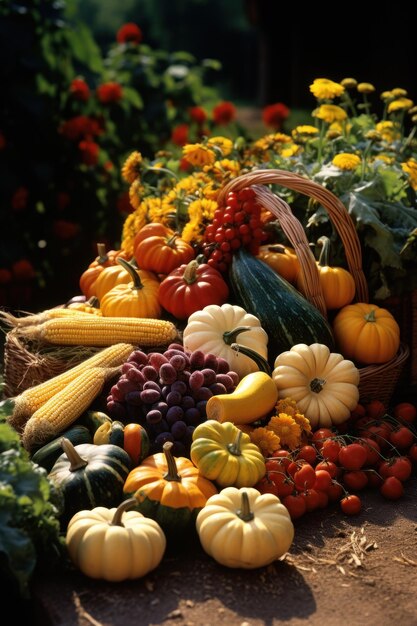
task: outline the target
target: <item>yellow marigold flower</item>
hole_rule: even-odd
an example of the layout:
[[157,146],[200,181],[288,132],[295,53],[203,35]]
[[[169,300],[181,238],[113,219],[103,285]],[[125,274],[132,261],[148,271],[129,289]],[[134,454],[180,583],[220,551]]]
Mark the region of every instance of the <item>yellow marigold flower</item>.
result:
[[141,183],[140,179],[136,179],[131,183],[129,190],[129,196],[130,204],[136,209],[138,208],[141,202],[144,192],[144,188]]
[[412,108],[408,110],[408,113],[411,115],[413,115],[417,113],[417,106],[413,106]]
[[123,224],[122,230],[121,245],[122,249],[126,251],[129,256],[133,256],[134,249],[133,248],[133,241],[137,231],[135,227],[135,222],[136,216],[132,211],[126,218]]
[[300,146],[299,146],[294,143],[289,146],[281,150],[281,154],[284,158],[288,158],[297,154],[300,150]]
[[406,97],[408,94],[408,93],[405,89],[401,88],[395,88],[393,89],[392,90],[392,95],[396,98]]
[[311,136],[317,135],[319,131],[318,130],[315,126],[309,125],[299,125],[292,130],[292,137],[295,138],[300,135],[304,135]]
[[403,110],[409,110],[413,105],[413,101],[407,98],[402,97],[395,100],[394,100],[388,104],[388,113],[390,113]]
[[390,100],[394,98],[392,91],[385,91],[381,93],[380,98],[385,101],[386,101]]
[[208,139],[207,144],[212,147],[214,146],[221,149],[223,156],[227,156],[232,152],[233,148],[233,142],[228,138],[221,136],[215,136],[217,137],[212,137]]
[[342,133],[340,130],[334,129],[329,129],[326,133],[325,137],[329,140],[337,139],[337,138],[341,137]]
[[384,163],[389,164],[393,164],[395,160],[394,158],[388,155],[381,153],[373,157],[372,161],[381,161]]
[[164,213],[162,199],[158,197],[146,197],[142,203],[147,212],[148,218],[150,222],[157,222],[159,217]]
[[275,411],[277,414],[281,413],[285,413],[293,417],[298,411],[298,409],[295,400],[289,397],[279,400],[275,406]]
[[249,435],[252,443],[258,446],[264,456],[267,457],[271,455],[281,447],[280,442],[280,437],[271,430],[267,428],[263,427],[258,427],[253,430]]
[[183,155],[186,160],[194,166],[201,168],[206,165],[210,165],[214,163],[216,159],[214,151],[206,146],[200,143],[194,144],[186,144],[183,148]]
[[280,439],[281,446],[287,446],[291,451],[299,446],[301,438],[301,429],[300,425],[296,423],[295,419],[286,413],[280,413],[271,418],[266,428],[273,431]]
[[320,100],[329,99],[333,99],[341,95],[345,90],[344,86],[331,80],[323,78],[319,78],[314,80],[310,87],[310,91],[316,98]]
[[365,133],[365,138],[371,141],[378,142],[379,142],[382,140],[382,136],[380,132],[376,130],[370,130]]
[[203,171],[212,171],[216,178],[223,180],[226,176],[227,178],[236,177],[240,172],[240,164],[238,161],[226,159],[224,159],[215,162],[212,166],[206,166]]
[[357,89],[359,93],[368,94],[372,93],[375,91],[375,87],[370,83],[362,82],[357,85]]
[[215,183],[214,180],[203,187],[202,192],[204,198],[211,200],[216,201],[219,194],[219,188],[215,187]]
[[413,115],[411,119],[411,121],[414,123],[412,124],[417,124],[417,114],[415,115]]
[[283,144],[292,142],[291,141],[291,137],[288,135],[284,133],[276,133],[272,135],[271,136],[273,143],[279,143]]
[[295,421],[300,427],[302,432],[306,433],[310,433],[311,431],[311,424],[309,420],[302,414],[296,412],[293,418]]
[[356,79],[352,78],[346,78],[342,80],[340,84],[346,88],[344,89],[353,89],[358,86],[356,85],[358,84]]
[[400,134],[398,129],[398,125],[394,124],[394,122],[387,120],[389,121],[383,121],[376,124],[376,129],[381,135],[384,141],[388,142],[388,143],[392,142],[400,137]]
[[313,117],[320,119],[330,124],[334,122],[339,122],[343,121],[347,118],[347,114],[345,110],[341,107],[337,105],[327,104],[323,104],[312,112]]
[[132,184],[140,174],[140,166],[142,162],[142,156],[140,152],[134,150],[126,160],[122,168],[121,173],[124,180],[130,184]]
[[339,169],[349,171],[353,170],[357,168],[361,162],[360,156],[350,153],[340,153],[335,156],[332,161],[332,164],[339,168]]
[[401,166],[404,172],[405,172],[409,175],[410,183],[411,187],[415,190],[417,190],[417,160],[411,157],[408,161],[401,163]]

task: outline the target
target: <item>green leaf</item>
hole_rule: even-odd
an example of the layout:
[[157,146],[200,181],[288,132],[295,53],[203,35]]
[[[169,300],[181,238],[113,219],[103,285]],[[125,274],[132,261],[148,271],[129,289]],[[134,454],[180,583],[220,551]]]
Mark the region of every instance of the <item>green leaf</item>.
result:
[[90,29],[84,23],[79,23],[76,28],[67,31],[67,36],[68,42],[75,57],[82,63],[86,65],[94,72],[100,73],[103,71],[103,67],[100,49],[93,39]]
[[125,99],[134,107],[138,109],[143,109],[144,104],[142,98],[136,89],[129,87],[123,86],[123,94]]

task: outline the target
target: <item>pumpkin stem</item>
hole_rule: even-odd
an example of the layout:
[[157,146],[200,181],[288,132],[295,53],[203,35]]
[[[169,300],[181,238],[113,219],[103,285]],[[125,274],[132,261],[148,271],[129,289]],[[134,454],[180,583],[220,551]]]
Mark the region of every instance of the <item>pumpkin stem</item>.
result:
[[242,454],[241,449],[241,440],[243,432],[242,430],[238,429],[237,428],[238,431],[236,435],[235,440],[227,445],[228,451],[235,456],[239,456]]
[[164,474],[163,478],[168,481],[172,481],[181,482],[182,478],[178,473],[177,467],[174,456],[172,455],[171,450],[174,442],[168,441],[163,444],[163,451],[166,458],[168,471]]
[[143,288],[143,285],[138,274],[136,270],[130,263],[125,260],[121,258],[117,258],[117,262],[129,273],[131,277],[133,282],[133,285],[132,289],[137,291]]
[[97,243],[97,249],[98,255],[95,260],[100,264],[103,264],[109,260],[108,257],[106,250],[106,247],[104,243]]
[[319,378],[315,378],[311,380],[310,384],[310,388],[312,392],[316,393],[320,393],[323,389],[324,385],[326,384],[326,380],[324,379]]
[[195,259],[192,259],[187,265],[184,271],[183,276],[183,280],[189,285],[194,283],[197,279],[197,270],[199,266],[199,262]]
[[172,248],[175,246],[175,242],[176,240],[180,235],[179,231],[175,231],[173,235],[166,239],[166,245]]
[[86,304],[92,307],[97,308],[99,307],[99,299],[95,296],[91,296],[86,302]]
[[260,354],[253,350],[247,347],[237,343],[232,343],[230,348],[238,353],[239,352],[252,359],[257,365],[259,370],[264,372],[271,376],[272,372],[271,368],[266,360]]
[[374,322],[374,324],[377,320],[376,319],[376,313],[375,309],[372,309],[369,313],[365,314],[364,319],[368,322]]
[[124,512],[132,508],[138,504],[137,498],[133,497],[122,502],[117,508],[114,515],[112,520],[110,523],[111,526],[119,526],[124,527],[124,524],[122,522],[122,517]]
[[238,517],[243,521],[248,522],[254,520],[254,513],[251,511],[249,501],[248,495],[246,491],[242,491],[241,508],[237,512]]
[[69,471],[72,472],[76,471],[85,467],[88,465],[88,461],[87,461],[80,456],[72,443],[68,438],[62,437],[60,442],[64,453],[65,453],[70,463]]
[[234,329],[229,331],[225,331],[223,334],[223,340],[226,344],[230,346],[231,344],[235,343],[237,336],[242,332],[250,331],[252,327],[248,326],[239,326],[241,327],[237,327]]
[[285,246],[281,244],[273,244],[268,246],[268,250],[269,252],[285,254]]
[[317,240],[317,244],[323,246],[320,253],[318,262],[319,266],[324,267],[329,267],[330,245],[330,239],[326,236],[322,236]]

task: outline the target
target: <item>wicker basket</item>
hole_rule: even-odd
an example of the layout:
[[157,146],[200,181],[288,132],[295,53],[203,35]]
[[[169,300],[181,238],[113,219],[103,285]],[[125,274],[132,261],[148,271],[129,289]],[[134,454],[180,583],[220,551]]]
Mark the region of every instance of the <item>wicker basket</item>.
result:
[[[256,170],[233,179],[221,191],[217,202],[222,205],[229,191],[237,191],[250,186],[254,189],[258,201],[277,218],[282,230],[296,252],[306,288],[305,296],[327,319],[327,311],[319,279],[318,268],[303,227],[292,212],[289,204],[272,192],[266,185],[281,185],[311,197],[316,200],[326,209],[343,245],[349,270],[354,279],[356,288],[355,300],[361,302],[369,302],[368,286],[362,267],[362,255],[360,243],[354,223],[342,202],[331,192],[317,183],[290,172],[275,169],[271,170]],[[388,406],[405,364],[409,356],[409,346],[403,342],[396,356],[388,362],[381,365],[370,365],[359,369],[360,375],[359,392],[362,403],[374,398],[379,399]]]

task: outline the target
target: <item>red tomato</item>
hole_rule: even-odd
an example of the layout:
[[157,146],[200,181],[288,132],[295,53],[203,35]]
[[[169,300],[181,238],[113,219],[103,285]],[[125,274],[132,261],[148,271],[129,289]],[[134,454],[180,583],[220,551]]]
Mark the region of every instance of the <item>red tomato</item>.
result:
[[396,500],[402,497],[404,493],[404,488],[402,483],[397,477],[391,476],[386,478],[380,488],[380,493],[387,499],[392,500]]
[[335,439],[326,439],[323,443],[321,450],[321,454],[323,458],[336,463],[338,462],[339,453],[341,448],[341,444]]
[[401,426],[401,427],[391,432],[389,438],[390,443],[400,450],[409,449],[414,442],[414,435],[410,429],[406,426]]
[[261,479],[256,483],[255,488],[262,494],[270,493],[278,497],[277,485],[271,480],[267,474]]
[[341,466],[345,469],[350,470],[360,470],[366,461],[367,457],[367,453],[364,447],[357,443],[353,443],[342,447],[339,453],[339,462]]
[[329,498],[328,494],[324,491],[316,490],[318,499],[318,508],[325,508],[328,506],[329,502]]
[[317,468],[315,472],[316,476],[316,481],[314,485],[314,489],[318,491],[322,491],[326,492],[329,488],[332,483],[332,478],[327,470],[317,470]]
[[412,462],[417,463],[417,444],[413,444],[410,448],[408,452],[408,455]]
[[304,498],[306,505],[306,512],[310,512],[318,508],[321,500],[319,495],[317,491],[313,488],[309,488],[304,491],[300,494]]
[[356,442],[363,446],[367,452],[367,456],[364,466],[370,466],[375,465],[379,463],[382,457],[380,453],[380,448],[378,444],[374,439],[363,437]]
[[393,410],[393,416],[398,420],[404,423],[412,423],[416,420],[417,414],[417,408],[412,404],[408,402],[403,402],[396,405]]
[[287,509],[289,513],[292,520],[297,519],[301,517],[306,513],[306,502],[301,494],[296,494],[292,495],[289,495],[283,498],[282,503]]
[[273,455],[273,456],[268,458],[267,460],[275,461],[280,464],[281,470],[281,471],[285,471],[288,467],[292,461],[292,458],[289,451],[285,450],[281,449],[283,450],[276,451]]
[[368,470],[366,470],[366,472],[368,480],[368,486],[371,487],[380,487],[382,484],[384,479],[381,476],[378,472],[372,469]]
[[331,461],[329,461],[323,460],[316,465],[315,469],[316,471],[320,470],[324,470],[328,472],[330,474],[331,478],[336,478],[339,472],[339,469],[337,465]]
[[381,422],[382,423],[370,425],[367,429],[361,432],[361,436],[364,437],[374,439],[378,444],[381,450],[387,449],[389,446],[389,440],[391,429],[385,421],[385,423]]
[[294,490],[294,483],[291,477],[281,470],[278,471],[274,470],[267,470],[268,479],[274,483],[276,487],[276,494],[281,498],[292,493]]
[[295,472],[294,476],[294,480],[296,488],[300,491],[312,488],[316,480],[316,474],[314,469],[309,463],[305,463],[299,470]]
[[362,505],[361,501],[358,496],[354,495],[348,495],[341,499],[340,504],[342,510],[345,514],[350,515],[355,515],[361,512]]
[[338,501],[342,498],[344,491],[342,486],[337,481],[333,480],[332,483],[328,489],[327,492],[328,497],[330,502],[334,502]]
[[343,476],[342,481],[345,487],[349,490],[355,491],[359,491],[365,488],[368,484],[368,478],[366,473],[362,470],[353,470],[344,472]]
[[298,460],[290,462],[290,463],[287,468],[287,473],[294,478],[295,473],[304,465],[308,462],[302,459],[298,459]]
[[296,459],[302,459],[307,461],[311,465],[315,465],[317,461],[317,451],[315,447],[310,445],[306,445],[301,447],[297,454]]
[[382,417],[386,412],[386,408],[384,404],[379,400],[373,400],[365,405],[366,414],[374,419],[378,419]]
[[366,410],[363,404],[358,403],[356,407],[351,411],[351,415],[350,418],[354,423],[358,419],[365,416],[366,414]]
[[412,466],[411,461],[407,457],[402,456],[398,457],[393,457],[387,461],[383,461],[379,466],[378,470],[382,477],[386,478],[390,476],[394,476],[403,482],[407,480],[411,476]]
[[318,429],[312,433],[312,440],[317,449],[320,450],[323,443],[325,439],[326,439],[334,437],[334,433],[331,429],[325,428],[320,428]]

